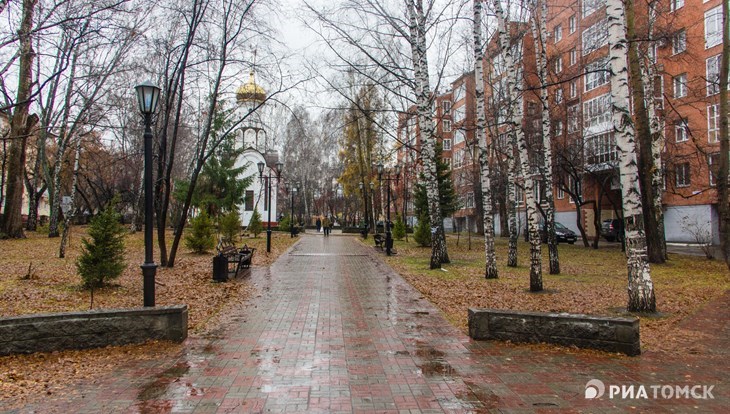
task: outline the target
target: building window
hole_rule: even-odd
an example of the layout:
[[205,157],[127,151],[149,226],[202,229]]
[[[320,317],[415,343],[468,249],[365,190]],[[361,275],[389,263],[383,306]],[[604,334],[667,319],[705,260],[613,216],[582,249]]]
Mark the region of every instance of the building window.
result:
[[465,131],[461,129],[457,129],[459,130],[454,131],[453,138],[453,144],[455,145],[460,144],[460,143],[465,141]]
[[452,149],[452,143],[451,139],[443,139],[442,143],[443,147],[442,149],[447,151]]
[[673,78],[674,98],[681,98],[687,96],[687,73],[682,74],[678,75]]
[[575,32],[577,27],[576,22],[576,18],[575,14],[569,17],[569,33],[571,34]]
[[705,48],[710,48],[722,43],[722,6],[719,6],[705,12]]
[[676,181],[676,187],[686,187],[690,186],[691,182],[690,169],[690,164],[688,163],[677,164],[675,173],[676,173],[675,177]]
[[245,195],[245,211],[253,211],[254,207],[254,191],[252,190],[246,190]]
[[602,19],[582,32],[582,55],[584,56],[600,48],[608,43],[608,28],[607,19]]
[[[582,184],[580,180],[576,182],[573,178],[573,176],[568,176],[568,185],[569,191],[574,193],[579,203],[582,196]],[[576,201],[572,195],[569,198],[569,202],[573,205]]]
[[670,0],[670,3],[671,11],[674,11],[679,9],[683,7],[684,5],[684,0]]
[[574,48],[570,50],[569,54],[570,64],[571,66],[576,64],[577,62],[577,50]]
[[577,91],[578,89],[577,84],[577,80],[573,80],[570,84],[570,98],[575,98],[577,95]]
[[454,123],[458,123],[465,119],[466,111],[466,105],[462,105],[456,108],[453,108],[453,121]]
[[574,133],[579,130],[580,120],[580,104],[575,104],[567,107],[567,118],[568,122],[567,127],[567,133]]
[[585,90],[586,92],[594,89],[609,82],[609,75],[608,58],[604,57],[586,65],[585,70]]
[[446,132],[450,132],[451,130],[451,121],[449,120],[443,120],[443,131]]
[[565,198],[565,193],[562,185],[557,185],[557,192],[556,190],[557,195],[557,199],[561,199],[561,200]]
[[708,163],[709,177],[709,182],[710,186],[716,186],[717,182],[717,178],[719,173],[719,163],[720,165],[719,153],[712,153],[714,154],[709,154],[707,159]]
[[559,89],[556,89],[554,97],[555,104],[558,105],[562,103],[563,101],[563,93],[562,89],[558,88]]
[[443,115],[448,115],[450,114],[451,106],[451,102],[447,100],[446,100],[442,102]]
[[557,121],[553,124],[555,124],[555,136],[561,136],[563,133],[563,122],[561,121]]
[[444,163],[448,168],[449,169],[451,169],[452,163],[452,159],[450,158],[444,158],[442,159]]
[[602,130],[606,129],[609,123],[610,125],[612,113],[611,98],[610,94],[605,94],[588,101],[583,104],[583,123],[584,128],[598,128]]
[[605,5],[605,0],[582,0],[582,17],[584,18],[590,15],[601,8]]
[[708,127],[708,143],[714,143],[719,142],[719,129],[720,125],[719,108],[719,104],[714,104],[712,105],[708,105],[707,109]]
[[712,57],[711,57],[706,60],[706,78],[707,94],[708,96],[713,95],[719,93],[720,88],[719,85],[719,80],[721,59],[721,55],[717,55]]
[[466,200],[465,204],[466,208],[474,208],[475,206],[475,202],[474,193],[472,192],[468,192],[466,195]]
[[672,40],[672,46],[673,54],[678,54],[684,52],[686,49],[686,31],[683,29],[674,34]]
[[613,135],[610,131],[592,136],[586,138],[586,156],[587,164],[592,165],[601,164],[616,161],[618,157],[615,140]]
[[556,60],[554,65],[555,67],[555,73],[559,73],[562,72],[563,63],[562,60],[562,56],[558,56]]
[[562,40],[562,27],[561,25],[557,25],[554,29],[554,42],[557,43],[561,40]]
[[688,140],[688,125],[686,119],[682,119],[675,122],[675,134],[676,142],[684,142]]

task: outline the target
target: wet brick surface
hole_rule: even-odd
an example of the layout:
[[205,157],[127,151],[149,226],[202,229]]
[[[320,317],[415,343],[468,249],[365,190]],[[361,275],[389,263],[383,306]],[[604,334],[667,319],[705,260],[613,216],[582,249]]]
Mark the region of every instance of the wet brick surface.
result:
[[[451,326],[432,305],[378,258],[379,253],[349,237],[326,237],[306,235],[268,270],[254,269],[251,280],[261,293],[235,313],[226,327],[211,337],[188,339],[181,354],[175,359],[153,361],[120,367],[99,384],[78,383],[78,393],[23,408],[20,412],[131,413],[281,413],[296,412],[319,413],[450,413],[690,412],[725,413],[729,405],[727,351],[716,355],[673,358],[651,353],[635,358],[590,352],[512,345],[496,342],[475,342]],[[598,400],[583,397],[587,380],[596,378],[609,385],[713,385],[714,400],[674,399],[609,399],[608,393]],[[714,304],[725,317],[700,321],[711,329],[727,333],[727,306]],[[727,349],[727,342],[719,341],[716,346]]]

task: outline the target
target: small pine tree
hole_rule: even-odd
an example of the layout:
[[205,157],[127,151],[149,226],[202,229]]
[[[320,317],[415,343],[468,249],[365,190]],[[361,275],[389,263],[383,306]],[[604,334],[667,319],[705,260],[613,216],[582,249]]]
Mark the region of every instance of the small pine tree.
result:
[[220,218],[219,223],[219,230],[221,235],[223,239],[229,241],[233,243],[237,242],[240,231],[242,226],[241,222],[240,217],[237,211],[233,210]]
[[413,237],[418,244],[423,247],[427,247],[431,245],[431,235],[430,224],[428,216],[423,213],[419,218],[418,223],[414,231]]
[[191,232],[185,236],[185,246],[196,253],[204,253],[215,246],[214,227],[212,222],[205,211],[203,210],[199,215],[191,220]]
[[248,231],[254,235],[254,237],[258,237],[258,236],[263,230],[263,225],[261,221],[260,215],[257,210],[254,210],[250,221],[248,227]]
[[397,240],[401,240],[405,237],[406,233],[406,226],[400,216],[397,216],[396,221],[393,226],[392,233],[393,238]]
[[83,280],[85,288],[94,288],[103,286],[107,281],[117,278],[126,268],[124,257],[125,252],[124,239],[126,230],[119,220],[120,216],[114,209],[113,205],[109,205],[97,216],[92,219],[88,232],[90,239],[82,238],[82,252],[76,263],[77,271]]
[[289,216],[285,216],[279,221],[278,226],[279,231],[283,231],[287,232],[291,231],[291,221]]

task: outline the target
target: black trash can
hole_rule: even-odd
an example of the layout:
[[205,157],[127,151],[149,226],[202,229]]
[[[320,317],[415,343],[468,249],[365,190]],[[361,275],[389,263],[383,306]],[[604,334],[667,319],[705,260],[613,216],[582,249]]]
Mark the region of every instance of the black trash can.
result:
[[226,257],[220,254],[213,257],[213,280],[219,282],[224,282],[228,280],[228,261]]

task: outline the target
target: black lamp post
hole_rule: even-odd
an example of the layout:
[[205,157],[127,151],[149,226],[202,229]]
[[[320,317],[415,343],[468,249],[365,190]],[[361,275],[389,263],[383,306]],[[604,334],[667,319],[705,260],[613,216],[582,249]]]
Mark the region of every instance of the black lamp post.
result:
[[[271,183],[273,178],[277,179],[277,186],[283,166],[282,162],[276,162],[275,167],[276,177],[273,177],[272,178],[271,169],[269,169],[267,182],[268,188],[266,189],[267,193],[267,208],[268,212],[267,223],[267,252],[271,252],[271,236],[272,232],[271,227],[271,197],[272,185]],[[260,174],[260,178],[263,182],[263,174],[265,163],[260,161],[257,165]]]
[[370,190],[371,198],[370,196],[371,204],[371,208],[369,212],[370,220],[369,218],[370,224],[374,235],[377,231],[376,227],[375,212],[375,205],[374,190],[375,186],[373,182],[371,181],[369,185],[370,186]]
[[151,128],[152,114],[155,112],[160,92],[160,88],[148,81],[146,81],[141,84],[135,86],[140,111],[144,117],[145,130],[144,135],[144,181],[145,203],[145,233],[144,237],[145,253],[145,262],[141,265],[143,277],[143,304],[146,308],[155,306],[155,278],[157,265],[153,262],[152,238],[153,240],[153,210],[152,177],[152,141],[153,137]]
[[[385,225],[386,237],[385,246],[386,244],[386,255],[390,256],[393,243],[390,222],[390,199],[391,201],[390,184],[391,181],[396,181],[396,186],[399,179],[400,169],[400,165],[395,165],[395,177],[392,178],[389,171],[385,172],[384,167],[382,163],[377,165],[378,177],[379,181],[385,181],[387,186],[386,221]],[[384,171],[385,173],[385,177],[383,177]]]

